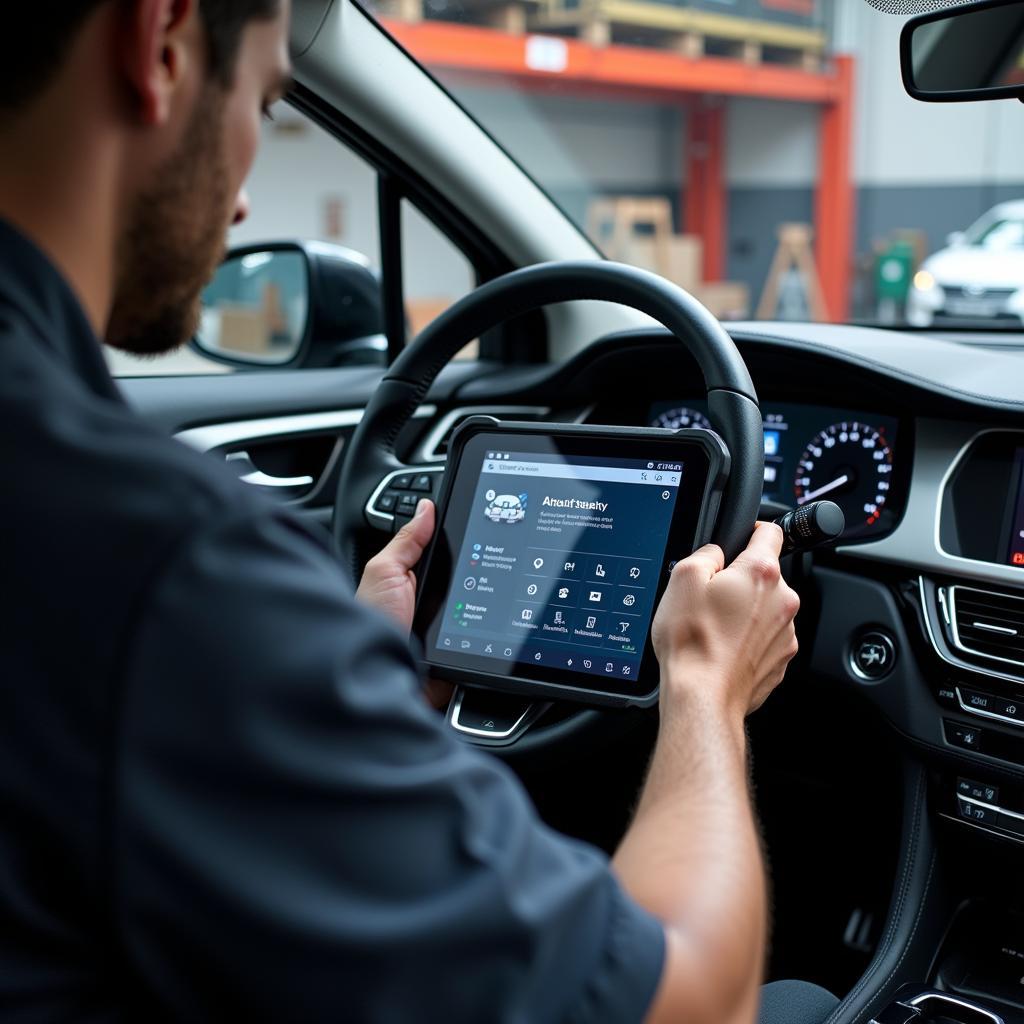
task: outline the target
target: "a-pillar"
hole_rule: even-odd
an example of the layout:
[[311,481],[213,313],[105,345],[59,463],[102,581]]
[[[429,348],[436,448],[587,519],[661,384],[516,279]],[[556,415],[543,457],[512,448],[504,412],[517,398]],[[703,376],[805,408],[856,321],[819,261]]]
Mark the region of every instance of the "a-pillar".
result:
[[725,125],[726,107],[723,101],[711,102],[699,101],[690,106],[687,113],[688,136],[685,154],[687,170],[685,194],[684,231],[701,237],[703,244],[703,280],[710,282],[724,280],[726,267],[727,195],[725,160]]
[[854,89],[854,57],[837,55],[834,59],[836,82],[835,99],[823,106],[819,142],[819,173],[815,205],[816,257],[827,312],[830,320],[838,323],[848,319],[854,259],[853,254],[856,193],[853,178],[852,149]]

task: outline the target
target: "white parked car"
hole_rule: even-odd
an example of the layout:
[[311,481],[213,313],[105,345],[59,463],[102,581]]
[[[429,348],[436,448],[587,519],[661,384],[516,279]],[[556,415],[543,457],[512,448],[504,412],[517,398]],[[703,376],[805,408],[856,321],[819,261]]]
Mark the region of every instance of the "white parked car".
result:
[[947,246],[927,258],[914,277],[907,304],[907,320],[912,326],[927,327],[945,322],[1004,321],[1010,326],[1024,324],[1024,200],[999,203],[964,232],[957,232],[949,237]]

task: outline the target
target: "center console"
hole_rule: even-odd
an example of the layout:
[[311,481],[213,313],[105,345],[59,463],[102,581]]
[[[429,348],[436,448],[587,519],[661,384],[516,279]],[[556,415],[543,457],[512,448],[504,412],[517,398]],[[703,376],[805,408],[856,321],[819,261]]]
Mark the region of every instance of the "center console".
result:
[[863,695],[898,732],[908,756],[900,875],[890,904],[890,920],[869,971],[831,1019],[830,1024],[925,1024],[1024,1024],[1024,604],[1024,433],[995,430],[979,433],[953,461],[937,489],[933,536],[918,539],[940,557],[912,559],[921,568],[913,574],[897,564],[865,572],[861,562],[852,573],[841,557],[814,569],[821,612],[813,640],[812,669]]

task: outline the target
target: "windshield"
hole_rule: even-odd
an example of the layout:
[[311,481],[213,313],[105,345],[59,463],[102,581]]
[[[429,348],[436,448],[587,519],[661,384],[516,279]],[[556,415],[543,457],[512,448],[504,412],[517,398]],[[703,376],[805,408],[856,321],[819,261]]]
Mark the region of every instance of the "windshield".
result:
[[970,228],[965,237],[967,244],[995,251],[1021,248],[1024,244],[1024,210],[1019,218],[1001,218],[994,221],[987,217]]
[[981,263],[987,253],[1019,251],[1024,240],[1024,208],[1002,217],[995,208],[1024,197],[1024,109],[1017,102],[927,105],[908,98],[899,79],[899,34],[905,18],[880,12],[864,0],[507,0],[405,0],[377,13],[388,30],[441,81],[608,257],[651,269],[689,289],[721,318],[853,321],[897,325],[1020,328],[1024,322],[1024,265]]

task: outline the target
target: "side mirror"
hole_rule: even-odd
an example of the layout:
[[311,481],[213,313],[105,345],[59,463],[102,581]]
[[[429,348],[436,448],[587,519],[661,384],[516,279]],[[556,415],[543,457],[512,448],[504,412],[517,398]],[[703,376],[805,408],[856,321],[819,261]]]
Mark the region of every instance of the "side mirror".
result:
[[905,89],[913,98],[933,102],[968,101],[1002,98],[1024,97],[1024,0],[981,0],[917,17],[907,22],[901,33],[901,68]]
[[284,242],[233,248],[203,293],[200,325],[191,345],[207,358],[239,368],[256,369],[326,367],[387,364],[387,352],[379,281],[363,255],[340,246],[313,242]]

